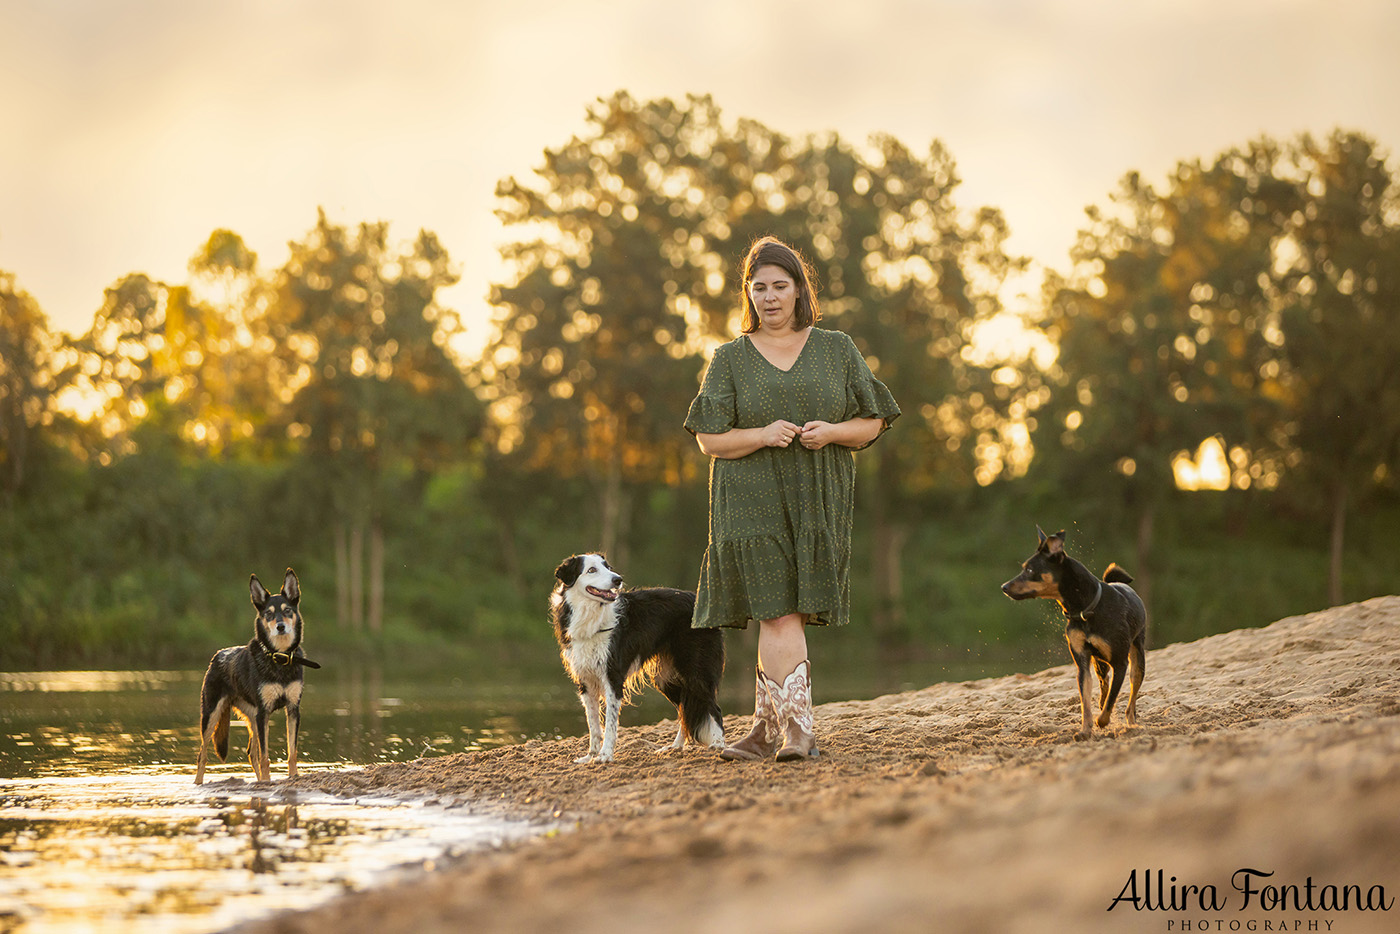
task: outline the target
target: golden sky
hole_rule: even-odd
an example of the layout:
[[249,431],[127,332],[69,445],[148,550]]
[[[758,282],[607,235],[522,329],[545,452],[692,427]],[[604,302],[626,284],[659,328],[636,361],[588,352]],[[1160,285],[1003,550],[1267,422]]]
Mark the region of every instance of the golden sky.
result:
[[1342,128],[1367,132],[1389,151],[1400,144],[1400,2],[1382,0],[709,0],[705,2],[541,0],[533,3],[357,0],[0,0],[0,269],[13,272],[60,329],[84,331],[107,286],[131,271],[182,283],[188,259],[216,227],[242,233],[266,270],[278,267],[324,206],[335,223],[387,220],[396,239],[408,240],[422,227],[438,233],[463,272],[463,282],[443,297],[484,337],[484,294],[498,272],[493,192],[499,178],[528,175],[544,151],[580,132],[589,102],[623,88],[639,99],[710,92],[730,121],[749,116],[790,135],[833,130],[854,141],[887,131],[919,151],[936,138],[948,144],[963,177],[960,205],[1001,207],[1014,231],[1010,248],[1062,269],[1086,205],[1103,202],[1124,172],[1137,169],[1157,179],[1179,159],[1204,158],[1265,133],[1280,137]]

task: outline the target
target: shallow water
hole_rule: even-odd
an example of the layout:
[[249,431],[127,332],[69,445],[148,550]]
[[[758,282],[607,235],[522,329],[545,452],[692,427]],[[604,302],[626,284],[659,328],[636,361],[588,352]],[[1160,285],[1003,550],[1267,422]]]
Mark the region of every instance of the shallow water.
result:
[[[434,868],[445,859],[544,829],[472,814],[469,809],[382,797],[351,799],[279,791],[276,779],[285,774],[285,730],[279,713],[272,728],[273,784],[255,784],[245,756],[247,731],[234,723],[228,764],[213,763],[203,786],[193,785],[199,672],[127,671],[0,674],[0,932],[211,932],[286,908],[303,908],[390,877],[395,870]],[[577,706],[571,692],[551,686],[469,691],[449,677],[390,679],[368,669],[307,686],[315,705],[302,722],[302,772],[481,748],[557,734],[556,724]]]
[[[548,829],[471,814],[470,802],[435,804],[389,798],[344,799],[278,790],[286,767],[284,718],[276,713],[270,732],[273,784],[255,784],[246,757],[247,730],[235,718],[227,764],[212,761],[203,786],[194,786],[200,671],[71,671],[0,673],[0,934],[68,932],[214,932],[287,908],[306,908],[344,892],[385,881],[401,870],[421,871],[472,850]],[[314,771],[483,749],[537,738],[580,737],[586,731],[576,695],[558,668],[538,672],[386,671],[381,666],[352,666],[308,672],[302,719],[300,770]],[[966,666],[878,667],[871,671],[831,662],[820,701],[874,696],[955,678],[1007,673],[1015,661],[991,667],[971,660]],[[726,711],[746,713],[752,706],[752,669],[735,663],[727,673],[720,702]],[[674,716],[674,711],[652,690],[623,712],[623,727]]]
[[0,782],[0,856],[0,929],[39,932],[202,932],[216,930],[285,908],[306,908],[339,894],[382,881],[395,868],[433,869],[442,859],[538,831],[535,827],[485,818],[462,811],[385,798],[349,800],[275,790],[230,778],[197,788],[186,777],[158,773]]

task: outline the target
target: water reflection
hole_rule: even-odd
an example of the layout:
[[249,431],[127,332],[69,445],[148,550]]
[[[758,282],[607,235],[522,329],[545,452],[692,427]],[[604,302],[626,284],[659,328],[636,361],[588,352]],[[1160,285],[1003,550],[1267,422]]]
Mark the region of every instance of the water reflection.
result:
[[[554,737],[575,726],[577,703],[561,676],[489,684],[442,673],[388,676],[383,665],[359,664],[309,674],[303,702],[301,762],[357,764],[402,760],[487,748],[538,737]],[[198,746],[198,700],[201,672],[84,672],[0,673],[0,777],[75,776],[148,766],[192,769]],[[211,774],[248,776],[246,728],[235,718],[230,739],[229,764],[212,763]],[[285,774],[285,733],[278,713],[270,730],[274,775]]]
[[0,906],[0,930],[69,931],[208,931],[287,907],[304,907],[370,883],[390,867],[429,861],[534,831],[527,827],[473,816],[459,809],[432,808],[391,800],[350,802],[322,795],[253,793],[235,778],[199,791],[186,780],[153,774],[77,779],[16,780],[0,782]]
[[[198,743],[198,694],[202,672],[0,672],[0,931],[205,931],[221,929],[282,907],[305,907],[348,889],[364,887],[395,865],[419,864],[533,829],[472,816],[466,808],[429,808],[399,801],[286,796],[280,789],[254,785],[245,757],[246,729],[238,724],[230,737],[230,762],[213,766],[203,787],[191,784]],[[558,734],[560,724],[575,718],[576,700],[557,680],[469,686],[452,675],[389,676],[381,665],[365,664],[308,676],[301,739],[301,768],[308,771],[454,752]],[[274,779],[286,774],[285,732],[276,719],[271,730]]]
[[[221,929],[283,907],[303,907],[381,878],[387,867],[419,863],[531,830],[474,817],[461,808],[432,808],[401,802],[295,796],[254,784],[242,751],[248,741],[241,723],[230,737],[230,763],[213,765],[202,788],[192,784],[198,741],[198,696],[202,671],[0,672],[0,931],[205,931]],[[483,749],[535,738],[582,737],[585,729],[575,693],[549,655],[537,671],[402,671],[374,662],[344,664],[308,673],[303,709],[300,766],[309,771]],[[936,675],[891,670],[881,676],[905,679],[886,687],[850,664],[832,666],[821,700],[861,696],[940,681]],[[727,712],[747,713],[752,703],[752,674],[743,664],[731,664],[720,703]],[[627,727],[675,716],[664,700],[649,690],[623,716]],[[286,774],[285,732],[275,718],[271,733],[274,780]]]

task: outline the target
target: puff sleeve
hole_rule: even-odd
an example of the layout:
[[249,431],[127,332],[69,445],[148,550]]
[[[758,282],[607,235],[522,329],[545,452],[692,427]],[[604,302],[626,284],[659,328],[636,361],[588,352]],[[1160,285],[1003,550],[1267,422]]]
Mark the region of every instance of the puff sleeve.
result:
[[736,391],[731,366],[732,343],[727,343],[717,348],[707,369],[700,391],[690,405],[684,426],[692,435],[699,433],[713,434],[724,433],[736,426]]
[[[849,335],[845,335],[847,347],[847,364],[846,405],[842,420],[858,418],[880,418],[883,422],[880,434],[890,427],[901,411],[889,389],[873,375],[868,365]],[[873,444],[877,437],[853,450],[860,450]]]

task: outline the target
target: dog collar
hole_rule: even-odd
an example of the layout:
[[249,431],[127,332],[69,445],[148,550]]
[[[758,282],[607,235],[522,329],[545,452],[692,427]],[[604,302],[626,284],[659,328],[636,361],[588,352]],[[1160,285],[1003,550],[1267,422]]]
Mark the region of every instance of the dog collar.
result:
[[1096,593],[1088,606],[1078,614],[1076,614],[1081,621],[1088,621],[1097,607],[1101,599],[1103,591],[1103,584],[1095,578],[1096,588]]
[[311,668],[319,669],[321,665],[305,657],[297,657],[289,652],[278,652],[268,650],[268,654],[274,663],[284,667],[288,667],[294,664],[300,665]]

